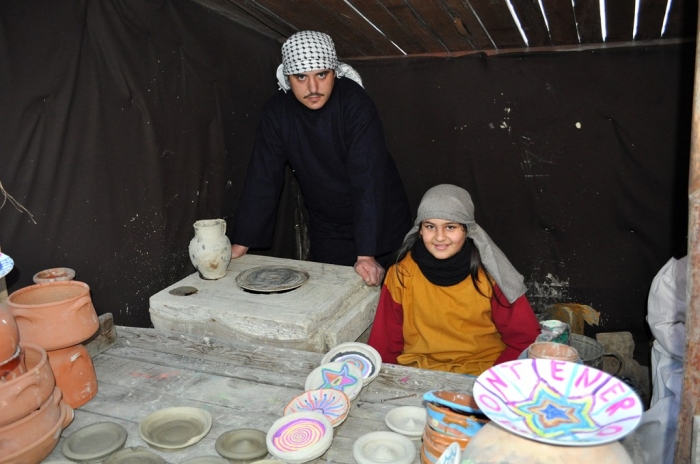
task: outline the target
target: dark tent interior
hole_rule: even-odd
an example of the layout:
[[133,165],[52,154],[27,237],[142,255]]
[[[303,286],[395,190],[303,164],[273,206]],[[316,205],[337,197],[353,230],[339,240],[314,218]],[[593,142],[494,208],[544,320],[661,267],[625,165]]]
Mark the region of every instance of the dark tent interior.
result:
[[[70,2],[8,0],[0,3],[0,247],[15,260],[15,269],[5,277],[9,293],[31,284],[34,272],[62,265],[76,270],[76,278],[89,284],[98,314],[111,312],[117,325],[149,327],[148,297],[195,271],[186,252],[196,219],[231,218],[236,210],[255,131],[264,103],[278,90],[274,72],[280,61],[280,41],[190,0],[78,0]],[[504,53],[424,54],[378,57],[338,54],[359,71],[379,110],[389,147],[405,184],[414,214],[422,194],[434,184],[452,183],[466,188],[474,198],[478,221],[525,277],[532,306],[539,311],[556,302],[586,303],[601,313],[600,324],[587,331],[630,331],[635,338],[635,359],[647,366],[650,335],[645,319],[649,283],[664,262],[687,243],[688,180],[695,49],[694,30],[683,40],[552,50],[542,48]],[[254,252],[296,258],[294,211],[300,207],[290,177],[280,206],[273,249]]]

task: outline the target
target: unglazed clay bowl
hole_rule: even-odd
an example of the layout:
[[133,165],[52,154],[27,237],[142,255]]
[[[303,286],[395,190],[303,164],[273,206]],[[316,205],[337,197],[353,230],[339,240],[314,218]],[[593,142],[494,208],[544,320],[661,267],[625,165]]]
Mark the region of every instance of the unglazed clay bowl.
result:
[[19,344],[19,338],[20,336],[18,327],[14,317],[9,309],[4,305],[0,303],[0,364],[1,364],[7,361],[15,355]]
[[63,391],[63,400],[73,408],[77,408],[85,404],[96,395],[98,388],[96,375],[91,357],[84,345],[80,344],[63,349],[47,351],[48,358],[55,377],[57,386]]
[[3,454],[11,454],[23,449],[27,446],[36,442],[52,429],[60,419],[65,409],[67,411],[65,419],[69,421],[73,419],[73,410],[66,404],[61,401],[62,394],[60,390],[57,386],[52,394],[40,408],[21,419],[0,428],[0,448]]
[[18,325],[22,341],[37,344],[48,350],[57,350],[78,344],[90,338],[99,328],[99,321],[92,302],[88,285],[78,281],[57,281],[33,285],[13,292],[8,298],[7,303]]
[[528,358],[533,359],[552,359],[566,361],[574,363],[578,362],[579,358],[578,352],[575,348],[571,346],[553,342],[537,342],[530,345],[527,350]]
[[15,354],[11,358],[0,365],[0,382],[4,382],[12,380],[27,372],[24,350],[18,345]]
[[480,430],[490,420],[480,418],[467,413],[458,413],[449,408],[432,403],[427,403],[426,409],[428,417],[427,421],[428,427],[437,432],[446,435],[458,438],[467,438],[472,436]]
[[73,410],[62,401],[60,407],[61,414],[57,421],[44,435],[20,449],[12,453],[0,455],[0,464],[16,464],[20,463],[24,464],[35,463],[39,463],[50,454],[55,447],[59,440],[62,430],[66,428],[73,419]]
[[24,349],[27,372],[12,380],[5,382],[0,382],[0,427],[16,421],[41,407],[53,392],[55,385],[55,378],[48,360],[48,356],[45,350],[39,346],[21,341],[20,346]]
[[37,273],[33,276],[33,280],[35,284],[57,281],[66,281],[73,280],[75,276],[75,272],[72,268],[59,267],[44,270]]

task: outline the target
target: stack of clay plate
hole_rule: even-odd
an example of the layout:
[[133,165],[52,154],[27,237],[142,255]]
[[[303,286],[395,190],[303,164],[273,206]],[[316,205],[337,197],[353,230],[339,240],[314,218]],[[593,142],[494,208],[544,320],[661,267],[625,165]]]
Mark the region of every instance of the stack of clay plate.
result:
[[20,341],[20,335],[16,323],[9,310],[0,304],[0,357],[11,355],[8,360],[0,365],[0,464],[37,464],[49,455],[57,443],[62,431],[73,420],[73,409],[62,400],[62,391],[56,384],[46,351],[41,347],[28,342]]
[[57,386],[63,391],[64,401],[73,408],[81,407],[97,394],[97,381],[91,357],[82,343],[94,335],[99,327],[99,321],[91,299],[88,285],[80,281],[68,280],[66,281],[54,281],[32,285],[13,292],[8,299],[8,305],[17,322],[21,338],[25,342],[32,343],[40,346],[47,351],[49,362],[55,376]]

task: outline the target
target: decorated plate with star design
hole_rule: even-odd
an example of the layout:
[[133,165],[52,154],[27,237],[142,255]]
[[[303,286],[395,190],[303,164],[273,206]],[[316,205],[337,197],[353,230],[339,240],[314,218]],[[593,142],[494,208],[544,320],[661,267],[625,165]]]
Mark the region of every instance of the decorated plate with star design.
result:
[[359,393],[363,385],[363,377],[361,369],[355,364],[350,362],[344,362],[332,362],[322,364],[309,374],[306,380],[305,387],[305,391],[325,389],[329,388],[341,391],[346,394],[351,402]]
[[581,364],[545,359],[522,359],[499,364],[482,373],[477,379],[473,388],[473,395],[481,410],[493,421],[510,431],[523,437],[550,444],[569,446],[586,446],[603,444],[619,440],[634,430],[642,418],[643,406],[637,394],[623,381],[600,370]]

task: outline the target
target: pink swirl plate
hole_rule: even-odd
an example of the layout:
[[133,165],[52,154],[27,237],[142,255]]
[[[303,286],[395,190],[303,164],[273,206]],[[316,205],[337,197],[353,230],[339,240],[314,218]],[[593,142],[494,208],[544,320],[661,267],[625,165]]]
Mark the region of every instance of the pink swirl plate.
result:
[[333,437],[333,428],[329,420],[322,413],[314,411],[301,411],[288,414],[277,420],[268,431],[266,438],[266,444],[270,454],[288,464],[302,463],[314,460],[323,454],[330,447]]
[[296,397],[285,406],[283,414],[286,415],[294,412],[307,411],[316,411],[322,413],[330,421],[332,426],[336,427],[344,421],[349,413],[350,401],[345,393],[341,391],[329,388],[313,390],[307,391]]

